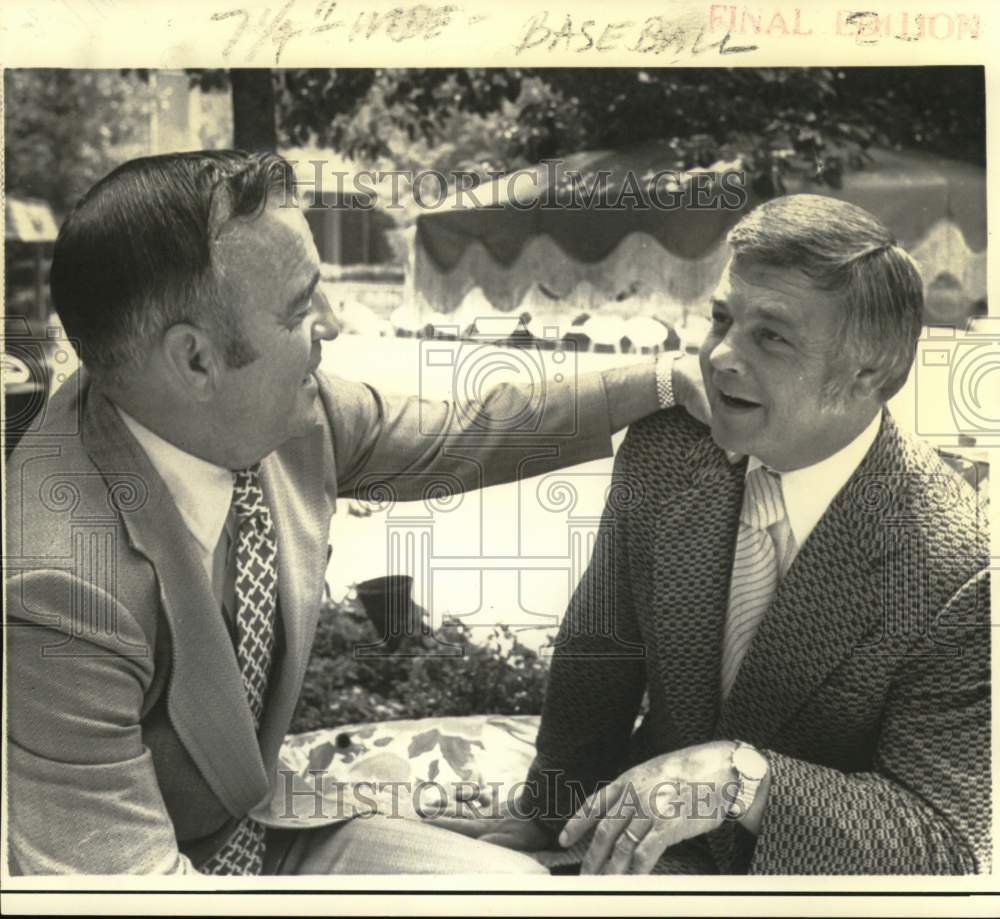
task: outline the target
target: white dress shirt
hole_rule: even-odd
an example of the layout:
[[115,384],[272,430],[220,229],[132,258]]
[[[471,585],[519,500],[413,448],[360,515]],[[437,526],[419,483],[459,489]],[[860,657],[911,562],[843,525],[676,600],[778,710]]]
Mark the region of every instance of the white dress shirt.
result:
[[[784,576],[798,552],[835,497],[858,467],[877,437],[882,418],[880,411],[870,423],[857,437],[836,453],[812,465],[791,471],[779,473],[786,513],[786,517],[771,528],[777,550],[780,576]],[[764,464],[752,455],[747,464],[747,473]]]
[[234,529],[231,511],[234,478],[232,471],[194,456],[168,442],[116,406],[121,418],[140,444],[170,493],[181,517],[194,539],[217,600],[221,606],[228,594],[227,565]]

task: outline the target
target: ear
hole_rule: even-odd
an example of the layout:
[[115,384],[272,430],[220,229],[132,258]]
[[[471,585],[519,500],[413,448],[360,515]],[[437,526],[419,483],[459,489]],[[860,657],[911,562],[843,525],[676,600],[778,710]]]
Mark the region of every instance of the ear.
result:
[[851,387],[852,395],[859,399],[882,401],[878,391],[884,382],[876,368],[860,368],[855,371]]
[[222,368],[220,354],[210,336],[202,329],[187,323],[178,323],[168,329],[163,336],[163,349],[166,365],[173,380],[197,401],[206,401],[212,397]]

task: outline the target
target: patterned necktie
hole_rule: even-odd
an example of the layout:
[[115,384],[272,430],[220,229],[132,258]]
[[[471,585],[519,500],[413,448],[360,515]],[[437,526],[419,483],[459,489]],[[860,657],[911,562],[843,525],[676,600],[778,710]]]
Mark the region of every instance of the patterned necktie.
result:
[[722,652],[721,685],[722,699],[728,698],[740,666],[762,618],[774,594],[778,578],[778,562],[775,544],[769,529],[785,517],[780,476],[761,466],[747,474],[731,580],[728,610]]
[[[277,545],[274,525],[259,485],[259,464],[235,473],[233,504],[239,526],[237,540],[235,589],[237,604],[238,638],[238,658],[244,686],[255,728],[259,727],[266,691],[275,637],[275,617],[277,586]],[[246,815],[226,842],[200,869],[203,873],[221,875],[257,875],[262,871],[264,848],[264,827]]]

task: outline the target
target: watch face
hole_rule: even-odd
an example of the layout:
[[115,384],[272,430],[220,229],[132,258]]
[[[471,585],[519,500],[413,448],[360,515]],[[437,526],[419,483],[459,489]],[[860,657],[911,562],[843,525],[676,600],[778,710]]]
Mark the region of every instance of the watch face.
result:
[[767,772],[768,764],[764,756],[752,748],[741,746],[733,754],[733,764],[739,773],[749,779],[759,781],[763,779]]

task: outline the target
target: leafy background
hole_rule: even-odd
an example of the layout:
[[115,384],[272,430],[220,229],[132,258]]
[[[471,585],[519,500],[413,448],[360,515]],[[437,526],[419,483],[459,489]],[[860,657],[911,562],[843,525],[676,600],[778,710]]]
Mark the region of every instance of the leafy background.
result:
[[446,621],[436,635],[461,653],[453,656],[430,655],[419,637],[405,637],[393,652],[377,657],[360,654],[358,648],[376,643],[379,637],[356,598],[349,594],[343,602],[325,601],[301,695],[291,728],[293,733],[352,724],[401,719],[478,714],[540,714],[548,665],[547,658],[522,645],[507,627],[497,626],[487,641],[472,642],[468,630],[457,620]]
[[[873,145],[921,150],[985,165],[985,92],[983,67],[856,68],[320,69],[188,70],[189,83],[212,92],[202,98],[222,102],[218,132],[201,138],[203,145],[266,149],[308,146],[334,150],[364,166],[391,169],[465,170],[482,176],[585,150],[629,146],[652,138],[667,139],[676,157],[662,168],[686,169],[740,156],[759,193],[781,192],[782,176],[793,170],[835,187],[845,169],[864,167],[866,150]],[[59,216],[100,176],[148,146],[148,111],[156,102],[148,71],[5,70],[6,186],[9,193],[45,197]]]

